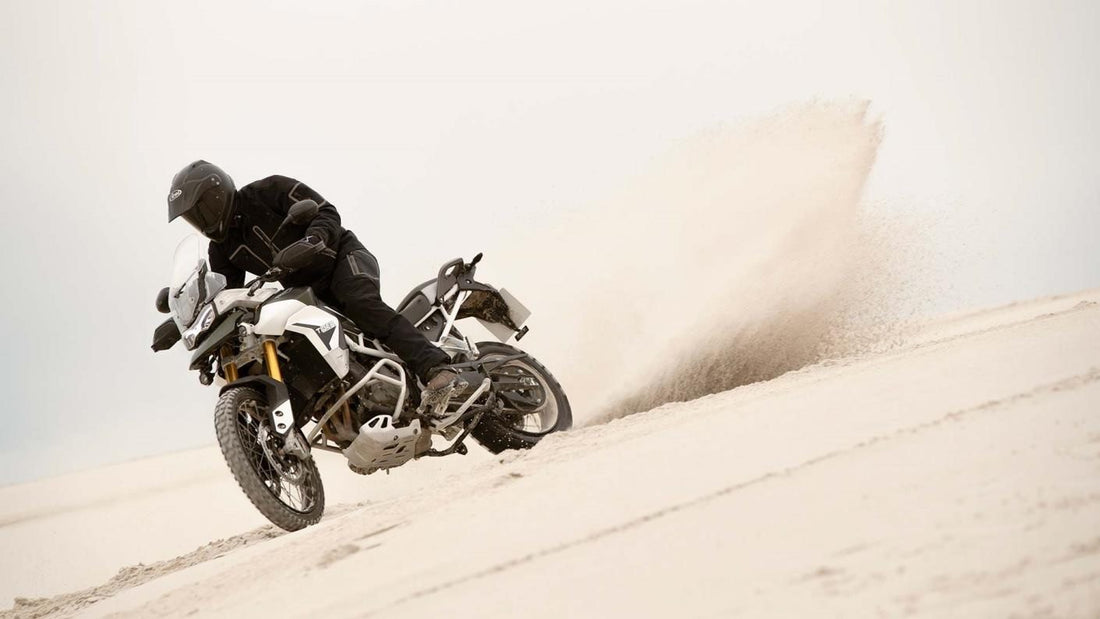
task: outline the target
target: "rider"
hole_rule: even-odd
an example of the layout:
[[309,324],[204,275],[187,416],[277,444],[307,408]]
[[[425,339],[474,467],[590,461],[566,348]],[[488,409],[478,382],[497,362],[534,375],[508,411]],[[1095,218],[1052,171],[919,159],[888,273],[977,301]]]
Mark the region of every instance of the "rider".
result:
[[[308,186],[292,178],[274,175],[236,189],[230,176],[216,166],[201,159],[186,166],[174,176],[168,197],[169,222],[180,216],[211,240],[208,251],[211,270],[226,276],[228,288],[243,287],[245,271],[260,274],[277,265],[287,271],[279,280],[284,286],[310,286],[320,299],[345,313],[368,337],[377,338],[395,352],[427,386],[422,397],[428,403],[447,396],[457,387],[457,373],[448,366],[449,356],[422,336],[409,321],[381,300],[378,262],[350,230],[343,228],[336,208]],[[311,198],[321,207],[315,219],[305,225],[287,224],[280,229],[292,203]]]

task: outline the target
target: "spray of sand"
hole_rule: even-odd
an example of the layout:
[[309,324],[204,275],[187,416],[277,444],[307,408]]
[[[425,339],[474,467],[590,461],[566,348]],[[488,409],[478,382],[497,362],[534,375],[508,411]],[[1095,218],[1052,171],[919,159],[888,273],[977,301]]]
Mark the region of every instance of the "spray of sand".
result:
[[868,120],[866,102],[797,105],[736,127],[721,127],[683,141],[610,203],[598,205],[548,230],[558,246],[539,255],[554,256],[551,263],[525,266],[551,284],[533,295],[532,307],[552,320],[537,347],[570,392],[577,425],[597,423],[673,401],[687,400],[771,377],[881,340],[886,310],[882,293],[882,231],[861,205],[862,190],[872,166],[881,135],[879,123]]

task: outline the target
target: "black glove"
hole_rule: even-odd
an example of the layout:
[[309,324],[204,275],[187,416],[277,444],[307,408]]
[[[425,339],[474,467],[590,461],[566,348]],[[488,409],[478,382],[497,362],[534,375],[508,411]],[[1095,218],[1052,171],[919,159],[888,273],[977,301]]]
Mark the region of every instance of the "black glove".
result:
[[322,253],[326,248],[324,241],[319,236],[310,235],[282,249],[274,258],[274,266],[289,270],[297,270],[310,265],[316,256]]

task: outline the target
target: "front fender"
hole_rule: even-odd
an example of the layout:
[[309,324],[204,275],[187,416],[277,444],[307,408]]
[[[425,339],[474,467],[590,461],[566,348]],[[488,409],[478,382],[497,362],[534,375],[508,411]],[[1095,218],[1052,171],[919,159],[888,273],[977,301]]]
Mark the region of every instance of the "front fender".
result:
[[260,391],[264,394],[271,417],[272,426],[279,434],[284,435],[295,426],[295,422],[287,388],[285,384],[268,376],[247,376],[227,384],[221,388],[219,395],[223,395],[227,390],[239,387],[253,387]]

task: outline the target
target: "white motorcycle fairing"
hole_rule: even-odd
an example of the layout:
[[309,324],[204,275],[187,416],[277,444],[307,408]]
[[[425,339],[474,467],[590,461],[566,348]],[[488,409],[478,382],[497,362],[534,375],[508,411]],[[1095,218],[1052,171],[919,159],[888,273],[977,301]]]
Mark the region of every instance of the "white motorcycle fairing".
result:
[[279,292],[277,288],[263,287],[250,294],[247,289],[229,289],[218,292],[213,301],[218,314],[223,315],[236,308],[251,309],[260,305]]
[[339,377],[344,377],[350,369],[350,362],[348,348],[338,317],[316,306],[307,305],[296,299],[287,299],[274,302],[261,307],[254,331],[257,335],[280,336],[288,332],[303,334]]

